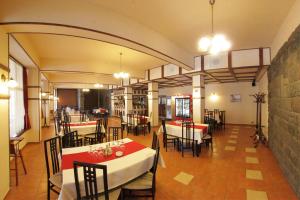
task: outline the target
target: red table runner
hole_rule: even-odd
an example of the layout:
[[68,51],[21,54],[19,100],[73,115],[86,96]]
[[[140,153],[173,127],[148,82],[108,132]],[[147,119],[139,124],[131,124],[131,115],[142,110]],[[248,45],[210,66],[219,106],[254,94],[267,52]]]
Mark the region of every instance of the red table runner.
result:
[[[207,131],[207,126],[199,125],[194,125],[194,128],[197,129],[201,129],[203,132],[204,133],[208,132]],[[170,125],[176,126],[180,126],[181,128],[182,124],[180,123],[175,122],[177,121],[173,121],[168,123]]]
[[[104,162],[118,158],[115,154],[116,148],[117,147],[112,147],[112,151],[113,151],[112,155],[104,157],[103,155],[99,156],[91,155],[91,153],[87,152],[83,152],[71,154],[67,154],[62,156],[62,170],[71,169],[73,168],[73,162],[76,161],[90,163],[94,163],[92,164]],[[124,143],[125,147],[122,157],[136,152],[146,148],[145,146],[136,142],[132,141],[133,142]]]
[[96,121],[91,121],[93,122],[79,123],[70,123],[70,126],[81,126],[92,125],[96,125]]

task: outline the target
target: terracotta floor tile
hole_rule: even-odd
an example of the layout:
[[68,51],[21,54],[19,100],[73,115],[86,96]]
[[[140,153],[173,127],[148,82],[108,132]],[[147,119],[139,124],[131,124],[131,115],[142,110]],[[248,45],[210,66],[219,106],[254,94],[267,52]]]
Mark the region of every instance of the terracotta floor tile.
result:
[[268,198],[267,193],[263,191],[259,191],[247,189],[246,194],[247,192],[247,200],[268,200]]
[[263,180],[263,176],[260,170],[252,170],[246,169],[246,178],[249,179],[259,180]]
[[248,155],[245,159],[245,162],[251,164],[258,164],[259,162],[258,158],[256,157],[248,157]]

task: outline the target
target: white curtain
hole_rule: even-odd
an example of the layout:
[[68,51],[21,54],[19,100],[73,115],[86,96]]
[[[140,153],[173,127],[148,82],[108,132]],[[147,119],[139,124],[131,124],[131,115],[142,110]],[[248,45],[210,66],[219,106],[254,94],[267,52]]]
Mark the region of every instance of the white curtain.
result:
[[10,59],[9,62],[10,73],[10,77],[17,81],[17,87],[12,89],[10,89],[10,137],[14,137],[21,133],[24,129],[24,119],[25,111],[24,107],[23,90],[23,67],[14,61]]

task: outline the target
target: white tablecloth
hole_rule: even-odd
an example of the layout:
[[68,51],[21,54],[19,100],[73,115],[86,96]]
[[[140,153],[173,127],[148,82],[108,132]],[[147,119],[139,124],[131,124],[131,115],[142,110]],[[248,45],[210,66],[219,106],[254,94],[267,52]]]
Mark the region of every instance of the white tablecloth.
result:
[[70,116],[71,119],[69,120],[72,122],[80,122],[80,113],[79,115],[77,114],[73,114],[71,115]]
[[[95,133],[96,127],[96,125],[82,125],[78,126],[70,126],[71,131],[73,131],[77,130],[78,134],[79,135],[83,136],[88,134]],[[104,126],[101,126],[101,132],[104,133],[105,133],[105,131]]]
[[[108,175],[108,185],[109,189],[117,187],[123,184],[128,182],[150,170],[153,165],[154,158],[155,154],[155,150],[150,148],[146,148],[141,150],[125,156],[112,160],[105,162],[99,163],[103,165],[107,165]],[[63,177],[63,181],[59,199],[65,200],[76,199],[76,190],[75,186],[74,173],[73,169],[67,169],[62,172]],[[88,151],[90,147],[88,146],[84,146],[82,147],[70,148],[61,150],[63,155]],[[103,180],[101,171],[97,171],[97,177],[98,191],[101,192],[103,191]],[[85,194],[84,192],[83,179],[83,175],[82,168],[78,169],[81,190],[81,194]],[[133,141],[126,137],[123,141],[126,143]],[[107,143],[101,143],[103,144],[92,145],[95,146],[100,146],[105,147]]]
[[[168,135],[174,135],[172,136],[182,137],[182,128],[183,127],[169,124],[166,124],[166,130]],[[195,128],[195,141],[196,139],[198,143],[201,143],[202,141],[203,134],[204,134],[202,129],[199,129]],[[208,128],[208,125],[207,124],[203,124],[195,123],[195,125],[207,126]],[[162,133],[163,130],[162,125],[158,131],[158,133]]]

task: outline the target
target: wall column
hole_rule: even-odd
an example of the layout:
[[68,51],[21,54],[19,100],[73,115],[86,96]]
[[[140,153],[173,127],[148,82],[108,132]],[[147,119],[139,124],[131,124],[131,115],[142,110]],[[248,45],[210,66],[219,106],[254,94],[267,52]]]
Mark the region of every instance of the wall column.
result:
[[204,75],[196,75],[192,77],[193,83],[192,82],[193,89],[193,121],[198,123],[202,123],[204,122],[204,118],[205,100],[205,92],[204,79]]
[[31,129],[28,131],[27,136],[27,141],[30,142],[40,142],[41,140],[41,124],[45,124],[41,121],[41,96],[40,77],[40,73],[38,69],[32,68],[28,68],[28,90],[29,116],[31,125]]
[[[1,156],[0,173],[1,180],[0,189],[0,199],[4,199],[5,196],[9,190],[10,181],[9,170],[9,100],[8,91],[6,90],[2,86],[4,85],[1,85],[0,92],[0,117],[1,115],[0,124],[1,129],[0,138],[0,158]],[[6,77],[8,77],[8,41],[8,36],[2,28],[0,28],[0,77],[2,74]]]
[[125,105],[125,110],[124,108],[125,114],[125,118],[127,122],[127,114],[131,114],[133,109],[133,105],[132,94],[133,92],[131,87],[125,87],[124,95]]
[[153,82],[149,82],[151,83],[148,83],[148,113],[149,117],[151,114],[151,125],[154,126],[158,126],[159,119],[158,106],[158,83]]

